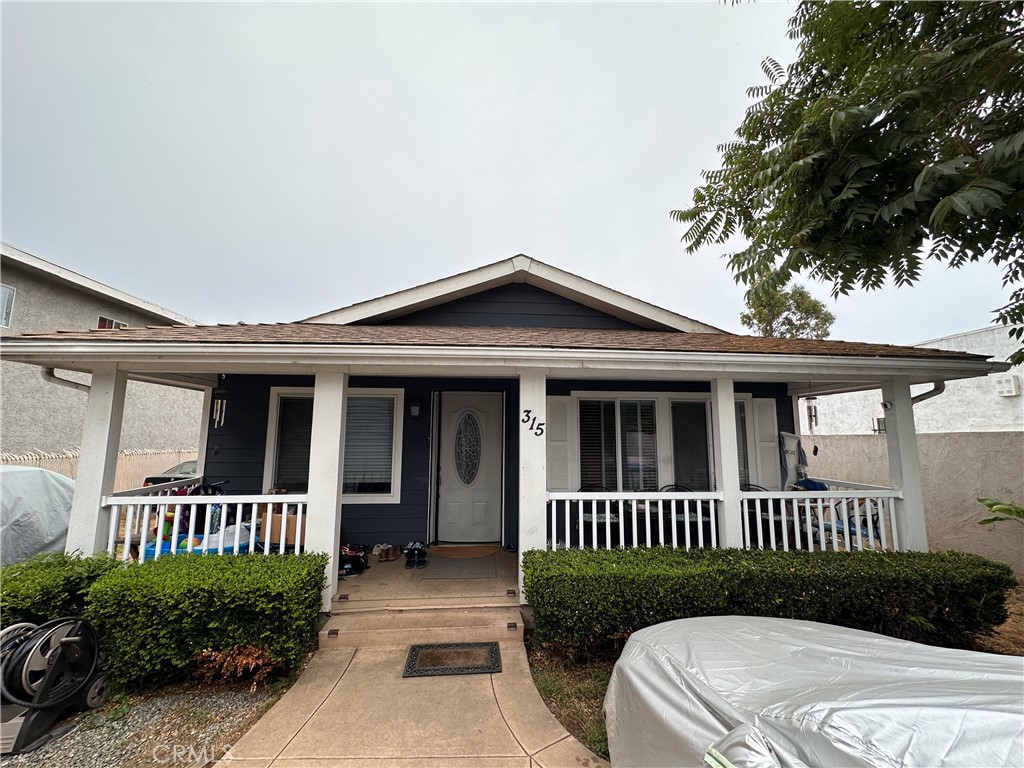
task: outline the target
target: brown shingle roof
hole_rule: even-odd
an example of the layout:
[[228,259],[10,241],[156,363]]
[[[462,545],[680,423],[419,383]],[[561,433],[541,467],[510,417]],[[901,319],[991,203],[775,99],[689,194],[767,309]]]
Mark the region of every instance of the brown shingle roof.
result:
[[588,329],[439,326],[366,326],[307,323],[283,323],[279,324],[183,326],[64,331],[28,334],[5,338],[4,343],[55,340],[68,343],[79,342],[210,344],[282,344],[367,345],[591,349],[713,353],[786,354],[796,355],[954,359],[982,359],[986,357],[957,351],[831,340],[786,339],[707,333]]

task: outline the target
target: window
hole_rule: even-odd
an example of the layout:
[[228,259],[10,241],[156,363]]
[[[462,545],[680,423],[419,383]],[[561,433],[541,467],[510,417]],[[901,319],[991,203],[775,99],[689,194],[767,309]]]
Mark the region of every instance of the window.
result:
[[97,328],[100,329],[109,329],[124,328],[128,327],[127,323],[112,319],[104,316],[100,316],[98,321]]
[[343,494],[392,495],[393,480],[395,398],[391,396],[372,397],[354,396],[347,400],[343,487]]
[[[713,487],[712,474],[709,402],[705,401],[672,402],[673,461],[676,483],[689,487],[696,491],[709,490]],[[740,483],[746,484],[750,483],[749,447],[747,425],[747,402],[738,399],[735,404],[736,434]]]
[[658,472],[656,410],[654,400],[581,400],[579,404],[580,424],[580,467],[581,487],[589,489],[604,488],[615,491],[658,491]]
[[0,327],[6,328],[10,328],[12,318],[14,301],[16,289],[10,286],[4,285],[0,285]]
[[[347,399],[343,480],[343,503],[399,503],[400,492],[403,392],[388,390],[350,390]],[[264,487],[283,488],[293,493],[304,493],[308,490],[313,414],[313,389],[307,387],[295,388],[271,388],[271,397],[264,476]]]

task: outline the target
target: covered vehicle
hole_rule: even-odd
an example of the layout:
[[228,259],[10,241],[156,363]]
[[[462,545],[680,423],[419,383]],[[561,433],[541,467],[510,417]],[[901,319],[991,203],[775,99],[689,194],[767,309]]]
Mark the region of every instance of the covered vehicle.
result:
[[[716,747],[707,763],[714,766],[723,749],[745,743],[748,748],[732,750],[751,761],[728,760],[733,765],[770,765],[769,758],[784,768],[837,766],[944,767],[1024,765],[1024,658],[933,647],[860,631],[812,622],[758,617],[727,616],[675,620],[633,633],[614,669],[604,703],[611,761],[614,766],[702,766],[710,747]],[[752,733],[763,740],[770,749],[760,751]]]
[[72,500],[75,484],[73,480],[51,471],[33,467],[11,465],[0,467],[0,566],[22,561],[44,552],[64,552]]

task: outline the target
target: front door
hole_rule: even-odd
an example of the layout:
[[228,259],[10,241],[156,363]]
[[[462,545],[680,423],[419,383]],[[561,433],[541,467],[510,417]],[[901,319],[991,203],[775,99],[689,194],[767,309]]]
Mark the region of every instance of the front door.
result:
[[438,540],[452,542],[486,542],[499,541],[501,536],[502,462],[502,420],[503,402],[501,393],[466,394],[462,393],[441,393],[440,439],[438,456],[439,470]]

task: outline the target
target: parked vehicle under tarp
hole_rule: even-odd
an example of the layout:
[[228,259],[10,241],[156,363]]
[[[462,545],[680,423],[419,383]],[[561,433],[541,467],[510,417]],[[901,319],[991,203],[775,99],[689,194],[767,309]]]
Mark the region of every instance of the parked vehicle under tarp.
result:
[[43,552],[64,552],[75,482],[67,477],[45,469],[13,465],[0,467],[0,566],[25,560]]
[[[614,766],[701,766],[713,744],[719,754],[731,744],[726,736],[741,726],[753,726],[768,745],[781,768],[832,766],[863,767],[927,766],[934,768],[992,765],[1024,765],[1024,658],[933,647],[860,631],[811,622],[772,618],[729,616],[675,620],[633,633],[614,669],[604,703],[611,760]],[[732,766],[766,765],[766,755],[750,748],[749,728],[744,728],[747,748],[736,750],[741,759],[728,758]]]

